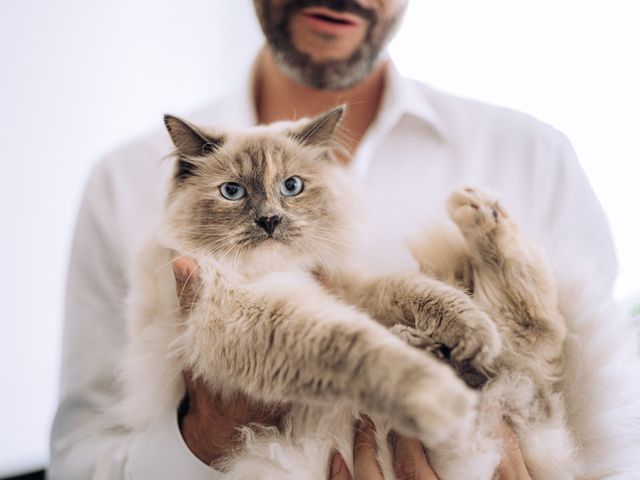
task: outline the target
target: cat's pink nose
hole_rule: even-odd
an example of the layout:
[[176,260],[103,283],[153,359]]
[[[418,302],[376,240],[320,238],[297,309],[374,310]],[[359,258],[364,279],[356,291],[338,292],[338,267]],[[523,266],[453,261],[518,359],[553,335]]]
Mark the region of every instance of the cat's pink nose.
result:
[[266,231],[271,236],[277,226],[281,222],[281,217],[277,216],[271,216],[269,217],[261,217],[256,219],[256,223]]

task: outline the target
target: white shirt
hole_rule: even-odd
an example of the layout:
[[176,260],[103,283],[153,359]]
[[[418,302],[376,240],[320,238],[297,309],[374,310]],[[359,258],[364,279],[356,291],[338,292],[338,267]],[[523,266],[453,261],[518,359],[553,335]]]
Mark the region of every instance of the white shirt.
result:
[[[444,201],[449,191],[463,184],[477,185],[501,192],[503,202],[529,237],[546,249],[553,265],[565,245],[574,245],[585,253],[581,261],[595,262],[606,284],[611,287],[617,267],[607,222],[567,139],[555,129],[523,114],[442,94],[421,84],[402,78],[392,66],[388,72],[381,109],[349,166],[364,183],[371,197],[371,212],[377,226],[376,256],[382,267],[401,270],[411,262],[405,243],[406,237],[444,215]],[[126,341],[123,302],[127,290],[126,272],[137,247],[156,224],[163,201],[164,186],[173,166],[169,160],[161,160],[172,150],[168,135],[160,128],[156,132],[115,151],[96,166],[89,180],[79,214],[69,269],[60,403],[53,427],[51,476],[53,480],[87,479],[93,475],[97,464],[113,478],[131,479],[222,478],[221,474],[200,462],[183,443],[175,416],[163,419],[151,428],[133,437],[100,429],[100,414],[114,403],[114,367]],[[236,128],[255,125],[256,119],[249,81],[244,88],[187,118],[197,124]]]

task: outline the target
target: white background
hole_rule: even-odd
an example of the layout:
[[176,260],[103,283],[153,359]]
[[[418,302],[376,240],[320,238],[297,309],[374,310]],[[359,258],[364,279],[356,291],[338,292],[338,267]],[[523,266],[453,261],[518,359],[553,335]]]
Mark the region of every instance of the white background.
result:
[[[261,39],[249,0],[112,0],[105,2],[82,0],[1,0],[0,7],[0,244],[3,257],[0,287],[2,306],[0,342],[0,475],[46,463],[48,432],[56,401],[66,263],[75,215],[84,182],[92,164],[111,148],[150,128],[158,128],[163,112],[184,113],[233,87],[242,78]],[[622,269],[615,295],[624,300],[640,292],[640,215],[640,141],[640,51],[639,13],[636,0],[483,0],[411,1],[404,26],[390,50],[401,71],[450,92],[524,110],[564,131],[569,136],[611,220]]]

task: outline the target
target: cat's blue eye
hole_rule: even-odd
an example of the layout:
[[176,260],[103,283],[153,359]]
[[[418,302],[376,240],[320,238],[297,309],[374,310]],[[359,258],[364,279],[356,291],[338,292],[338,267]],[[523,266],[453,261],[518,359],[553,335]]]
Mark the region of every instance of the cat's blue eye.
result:
[[242,198],[246,195],[246,191],[244,187],[237,183],[233,182],[228,182],[220,185],[220,191],[223,197],[229,200],[238,200]]
[[293,196],[297,195],[301,193],[303,189],[303,182],[300,178],[296,176],[292,176],[287,179],[281,184],[280,189],[281,193],[286,196]]

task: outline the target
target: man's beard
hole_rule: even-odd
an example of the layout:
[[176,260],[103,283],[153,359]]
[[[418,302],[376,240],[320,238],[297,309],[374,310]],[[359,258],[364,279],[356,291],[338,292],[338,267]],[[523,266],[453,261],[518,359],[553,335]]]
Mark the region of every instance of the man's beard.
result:
[[[309,87],[330,90],[339,90],[348,88],[362,81],[372,72],[382,51],[398,24],[404,10],[382,23],[375,10],[363,7],[354,0],[289,0],[281,7],[276,9],[272,8],[269,0],[263,0],[258,11],[261,26],[276,62],[287,76]],[[313,6],[322,6],[335,11],[358,15],[366,22],[367,30],[364,38],[358,48],[348,59],[330,60],[319,62],[313,60],[311,56],[298,50],[293,43],[289,26],[292,16],[301,10]]]

